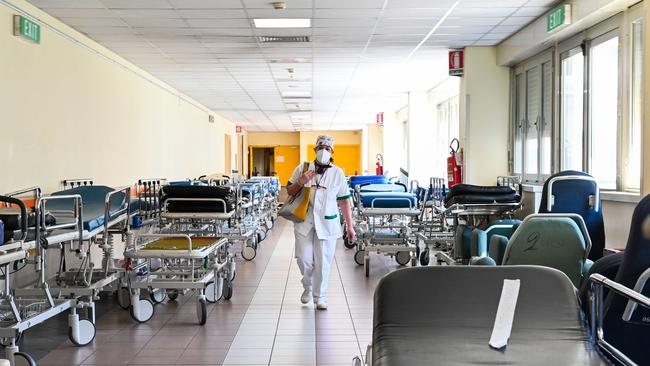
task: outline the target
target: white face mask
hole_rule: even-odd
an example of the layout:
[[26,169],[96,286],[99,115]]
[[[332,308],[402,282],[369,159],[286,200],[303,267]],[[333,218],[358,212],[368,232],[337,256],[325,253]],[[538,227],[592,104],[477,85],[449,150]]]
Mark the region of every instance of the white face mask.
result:
[[331,155],[331,153],[325,149],[317,150],[316,157],[319,163],[324,165],[330,163]]

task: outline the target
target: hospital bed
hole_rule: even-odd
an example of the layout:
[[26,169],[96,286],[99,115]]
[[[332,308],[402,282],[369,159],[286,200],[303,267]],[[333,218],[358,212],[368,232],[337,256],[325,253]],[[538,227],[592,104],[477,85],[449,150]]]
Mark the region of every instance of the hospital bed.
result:
[[214,236],[192,236],[185,234],[144,234],[131,237],[124,254],[126,262],[128,289],[130,297],[132,318],[141,323],[147,322],[154,314],[154,305],[150,299],[140,299],[140,290],[146,289],[151,293],[164,290],[170,299],[175,300],[179,295],[192,291],[198,291],[196,310],[199,324],[204,325],[207,319],[207,302],[214,303],[223,297],[229,299],[232,295],[232,282],[229,276],[231,259],[229,256],[227,239]]
[[160,178],[150,178],[148,179],[139,179],[135,185],[132,195],[135,199],[132,199],[130,213],[132,219],[133,227],[137,228],[158,223],[161,211],[160,196],[160,191],[167,183],[166,179]]
[[420,214],[415,195],[407,191],[406,185],[398,184],[381,184],[361,184],[355,186],[354,200],[356,204],[355,215],[355,229],[357,233],[356,250],[354,258],[356,263],[364,266],[365,275],[369,277],[370,265],[370,252],[394,257],[398,264],[405,265],[411,261],[414,266],[417,261],[413,254],[416,250],[416,237],[409,223]]

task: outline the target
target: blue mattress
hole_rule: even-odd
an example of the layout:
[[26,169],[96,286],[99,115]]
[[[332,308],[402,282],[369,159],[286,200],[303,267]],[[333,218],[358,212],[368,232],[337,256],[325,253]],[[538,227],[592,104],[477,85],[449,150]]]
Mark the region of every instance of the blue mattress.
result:
[[[407,208],[416,206],[416,197],[412,194],[404,192],[362,192],[360,195],[361,202],[365,208]],[[409,207],[409,202],[411,203]]]
[[349,185],[353,188],[359,185],[364,184],[388,184],[388,177],[381,175],[374,175],[372,176],[349,176]]
[[[80,195],[82,199],[83,229],[91,232],[105,224],[104,210],[105,200],[108,193],[114,191],[114,189],[106,186],[83,186],[52,193],[53,196],[70,195]],[[50,211],[56,218],[58,224],[62,224],[68,222],[74,217],[71,211],[74,206],[74,199],[64,199],[62,200],[50,201],[46,203],[46,210]],[[110,204],[110,210],[115,211],[126,208],[125,197],[123,193],[117,193],[111,197]],[[111,220],[117,217],[117,213],[116,216],[110,218]]]
[[406,188],[404,186],[395,184],[370,184],[359,187],[360,192],[406,192]]

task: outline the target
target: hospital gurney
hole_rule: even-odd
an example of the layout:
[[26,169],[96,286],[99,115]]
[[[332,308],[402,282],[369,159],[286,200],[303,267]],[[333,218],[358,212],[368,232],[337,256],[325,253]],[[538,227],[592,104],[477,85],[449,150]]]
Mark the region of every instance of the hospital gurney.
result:
[[[63,182],[66,187],[73,183],[76,187],[38,198],[35,205],[35,239],[25,242],[26,249],[35,251],[34,259],[29,261],[34,264],[38,277],[34,284],[27,287],[14,289],[14,295],[18,298],[40,299],[43,306],[33,311],[46,317],[52,317],[51,313],[56,304],[54,298],[71,300],[71,304],[63,306],[73,307],[69,321],[70,327],[69,337],[74,344],[82,346],[93,341],[95,334],[95,303],[101,291],[115,290],[124,272],[115,267],[113,254],[113,235],[124,235],[128,230],[130,187],[117,190],[103,186],[93,186],[90,180]],[[47,278],[47,255],[53,251],[60,251],[59,265],[54,276]],[[103,254],[100,268],[95,268],[90,248],[95,245],[100,248]],[[43,219],[49,210],[56,218],[56,223],[50,225]],[[67,253],[72,253],[78,263],[78,268],[70,268]],[[79,319],[76,310],[86,310],[88,319]]]
[[[574,287],[564,274],[551,268],[532,266],[481,267],[436,266],[395,271],[384,277],[377,286],[374,299],[374,314],[372,344],[366,349],[365,364],[374,366],[409,365],[474,365],[497,364],[560,365],[605,365],[610,364],[601,351],[608,350],[602,342],[602,330],[594,327],[590,333],[582,320]],[[500,296],[505,289],[504,280],[519,280],[520,286],[516,300],[511,333],[507,336],[507,346],[497,350],[488,345],[495,325],[495,315],[500,311]],[[596,285],[605,285],[645,306],[650,306],[650,299],[620,285],[599,277],[592,277]],[[433,283],[437,284],[436,291],[420,291]],[[354,359],[355,366],[363,364],[361,356]],[[513,314],[504,309],[504,313]],[[595,306],[603,305],[600,301]]]
[[[233,292],[230,271],[231,258],[228,253],[227,239],[218,237],[193,237],[182,234],[150,234],[131,237],[125,252],[128,288],[131,301],[131,317],[141,323],[148,321],[154,315],[154,307],[152,301],[140,298],[140,289],[148,289],[150,294],[159,291],[166,291],[166,295],[173,300],[183,293],[194,290],[198,292],[196,309],[199,324],[204,325],[207,319],[207,303],[217,302],[222,296],[229,300]],[[155,259],[160,264],[154,264]]]
[[358,216],[355,223],[355,228],[358,238],[356,242],[357,249],[354,258],[356,263],[364,266],[365,274],[369,276],[370,267],[369,254],[373,252],[390,256],[394,256],[398,264],[405,265],[410,261],[415,265],[415,258],[412,254],[416,249],[416,237],[408,224],[412,219],[420,215],[420,211],[416,206],[416,198],[413,194],[406,192],[406,187],[402,185],[393,185],[401,188],[401,192],[394,191],[392,187],[383,187],[391,190],[381,192],[370,190],[362,192],[365,187],[372,187],[373,185],[364,186],[362,185],[355,188],[356,213]]
[[[24,331],[38,324],[71,308],[74,300],[50,299],[52,302],[44,302],[40,299],[18,298],[14,296],[11,274],[17,271],[16,267],[26,260],[28,253],[28,248],[23,241],[27,235],[29,214],[23,201],[14,197],[0,196],[0,202],[13,205],[17,211],[15,216],[19,223],[18,237],[10,239],[0,247],[0,266],[4,283],[3,289],[0,293],[0,342],[5,348],[5,354],[11,365],[37,365],[31,356],[19,350],[17,343]],[[74,307],[71,319],[71,331],[79,332],[79,321],[74,322],[75,318]],[[16,193],[20,194],[33,191],[30,189]],[[8,217],[8,211],[4,211],[3,217]]]

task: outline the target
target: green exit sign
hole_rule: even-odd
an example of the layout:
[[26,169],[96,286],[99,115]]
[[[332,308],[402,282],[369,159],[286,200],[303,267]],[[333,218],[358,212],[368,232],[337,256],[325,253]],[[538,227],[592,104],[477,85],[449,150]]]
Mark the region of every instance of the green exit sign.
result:
[[547,16],[547,32],[551,32],[560,27],[571,23],[571,8],[569,4],[564,4],[557,7],[550,12]]
[[38,24],[20,15],[14,15],[14,35],[19,36],[28,40],[34,43],[39,44],[41,39],[41,26]]

